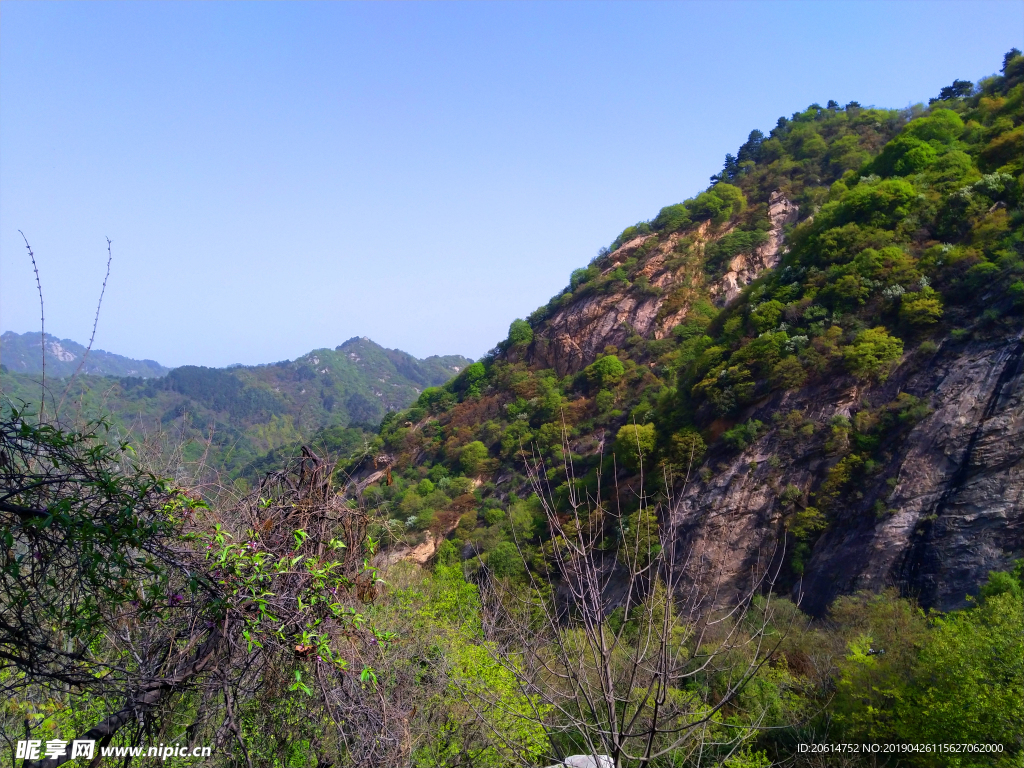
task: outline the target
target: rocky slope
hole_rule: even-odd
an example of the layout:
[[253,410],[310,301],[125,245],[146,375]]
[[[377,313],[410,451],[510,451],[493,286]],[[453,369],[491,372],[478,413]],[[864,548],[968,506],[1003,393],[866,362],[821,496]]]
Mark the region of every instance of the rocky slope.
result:
[[923,605],[947,610],[961,606],[991,570],[1005,570],[1024,548],[1024,347],[1019,336],[996,341],[944,344],[935,354],[909,356],[882,388],[865,388],[849,377],[773,398],[744,414],[771,423],[772,413],[799,413],[816,432],[807,437],[777,428],[738,453],[713,450],[708,461],[719,466],[714,478],[690,484],[673,515],[680,539],[714,563],[723,582],[742,589],[754,567],[780,555],[786,543],[786,492],[797,488],[797,506],[812,497],[836,463],[835,454],[825,447],[832,418],[864,412],[864,403],[891,401],[900,392],[920,398],[930,411],[906,434],[892,438],[888,461],[861,484],[840,497],[833,524],[815,543],[802,577],[793,584],[793,594],[810,612],[821,613],[836,596],[866,589],[875,591],[894,586],[918,598]]
[[[585,295],[557,311],[534,336],[533,343],[525,350],[512,350],[505,354],[512,361],[522,359],[534,366],[554,369],[561,376],[578,372],[592,363],[607,346],[621,347],[633,334],[648,339],[662,339],[687,318],[692,300],[708,294],[717,306],[724,306],[738,297],[742,288],[750,284],[763,272],[776,266],[784,241],[784,228],[797,222],[799,210],[779,189],[771,194],[766,207],[770,225],[765,242],[747,253],[740,253],[731,258],[724,275],[717,279],[709,279],[700,260],[707,245],[718,241],[732,232],[731,226],[715,232],[708,221],[688,233],[674,233],[662,241],[655,235],[640,236],[624,244],[607,257],[599,276],[607,277],[634,259],[636,263],[630,273],[633,283],[627,288],[600,294]],[[677,259],[680,246],[684,242],[697,258],[691,260]]]
[[[971,93],[949,88],[935,104],[899,111],[816,105],[781,120],[768,136],[756,130],[706,190],[627,229],[544,307],[510,326],[509,338],[443,388],[425,390],[411,410],[386,418],[372,450],[387,458],[392,485],[369,484],[366,491],[392,515],[391,529],[415,532],[406,549],[446,535],[485,559],[511,545],[496,508],[530,515],[523,452],[542,460],[555,504],[566,504],[572,487],[635,515],[641,493],[659,504],[661,525],[696,578],[717,580],[722,598],[744,589],[757,569],[777,571],[775,589],[791,593],[810,611],[821,614],[837,595],[894,586],[929,607],[961,607],[991,570],[1006,570],[1024,554],[1024,410],[1022,404],[1022,327],[1024,323],[1024,57],[1012,52],[1001,75],[985,80]],[[534,526],[529,555],[534,568],[543,561],[548,532]],[[602,532],[604,547],[615,548],[625,533],[614,524]],[[690,480],[665,488],[661,469]],[[477,508],[465,511],[470,489]]]

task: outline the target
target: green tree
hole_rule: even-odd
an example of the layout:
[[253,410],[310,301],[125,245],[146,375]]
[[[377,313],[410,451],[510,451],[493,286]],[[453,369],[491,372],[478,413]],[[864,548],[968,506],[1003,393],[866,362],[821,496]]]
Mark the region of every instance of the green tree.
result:
[[982,600],[977,607],[935,618],[930,636],[920,654],[914,673],[914,683],[898,713],[896,729],[900,737],[912,741],[1002,744],[1006,751],[1003,755],[969,754],[946,759],[945,764],[966,766],[1017,765],[1024,752],[1024,643],[1024,605],[1018,593],[1006,592]]
[[464,472],[468,475],[474,475],[482,471],[484,464],[488,457],[488,451],[486,446],[480,441],[473,441],[463,447],[459,455],[460,463]]
[[859,378],[884,381],[903,354],[903,342],[899,339],[891,336],[884,327],[876,327],[862,331],[855,339],[854,343],[843,348],[844,361],[849,371]]
[[[533,329],[525,320],[517,319],[511,323],[508,338],[509,343],[514,346],[519,345],[527,345],[533,341]],[[573,273],[575,278],[577,273]]]
[[514,578],[522,574],[525,569],[523,558],[516,546],[512,542],[502,541],[487,556],[487,566],[496,577],[503,578]]
[[640,467],[644,459],[649,459],[655,449],[656,433],[654,424],[637,425],[628,423],[619,429],[616,440],[616,454],[629,469],[636,469]]
[[625,367],[616,355],[608,355],[599,359],[584,369],[584,376],[588,384],[589,390],[594,391],[613,386],[618,383],[625,371]]
[[943,307],[940,295],[928,286],[914,293],[904,293],[901,299],[899,314],[901,320],[909,325],[916,327],[923,327],[936,324],[943,314]]

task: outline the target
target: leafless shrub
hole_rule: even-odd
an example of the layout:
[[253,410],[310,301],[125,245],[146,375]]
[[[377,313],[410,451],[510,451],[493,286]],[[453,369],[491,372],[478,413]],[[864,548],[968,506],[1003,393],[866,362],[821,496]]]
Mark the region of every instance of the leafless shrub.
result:
[[[671,497],[657,504],[639,487],[634,511],[628,514],[598,491],[587,494],[574,480],[571,463],[565,465],[570,497],[561,508],[553,497],[542,460],[524,454],[531,483],[541,500],[551,539],[545,549],[547,573],[532,575],[524,588],[496,578],[486,582],[486,619],[496,658],[515,675],[523,691],[537,702],[532,718],[544,725],[561,758],[572,752],[608,757],[615,766],[710,764],[732,754],[754,735],[764,713],[746,712],[743,726],[729,726],[724,715],[737,704],[739,694],[776,652],[781,638],[767,636],[772,621],[770,556],[753,568],[746,592],[727,602],[714,571],[698,552],[682,550],[674,538],[678,509]],[[488,704],[486,692],[475,691],[472,696]]]

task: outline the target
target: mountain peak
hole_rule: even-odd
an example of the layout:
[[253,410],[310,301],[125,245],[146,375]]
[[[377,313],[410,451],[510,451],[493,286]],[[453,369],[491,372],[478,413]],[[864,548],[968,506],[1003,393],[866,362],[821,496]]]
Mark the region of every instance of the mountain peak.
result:
[[[7,369],[16,373],[37,374],[43,371],[43,357],[39,333],[29,332],[22,334],[8,331],[0,335],[0,360]],[[91,375],[119,376],[133,376],[143,378],[153,378],[165,375],[169,369],[152,360],[138,360],[97,349],[91,349],[80,372]],[[58,378],[73,375],[81,363],[86,352],[86,347],[70,339],[61,339],[45,333],[46,371],[48,375]]]

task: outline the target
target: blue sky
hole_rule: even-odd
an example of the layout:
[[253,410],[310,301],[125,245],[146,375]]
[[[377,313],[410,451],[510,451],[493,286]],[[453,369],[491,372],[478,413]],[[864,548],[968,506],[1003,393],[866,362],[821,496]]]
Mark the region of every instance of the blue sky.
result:
[[832,99],[894,108],[926,100],[956,78],[975,79],[996,72],[1007,49],[1024,47],[1024,1],[960,2],[392,3],[43,3],[6,0],[0,5],[0,330],[38,330],[38,309],[32,272],[18,230],[25,230],[39,260],[49,333],[86,342],[105,264],[105,236],[113,240],[114,262],[97,334],[97,347],[170,365],[273,362],[362,335],[418,355],[458,353],[477,358],[505,336],[509,323],[544,303],[622,229],[698,192],[754,127],[768,131],[780,116]]

